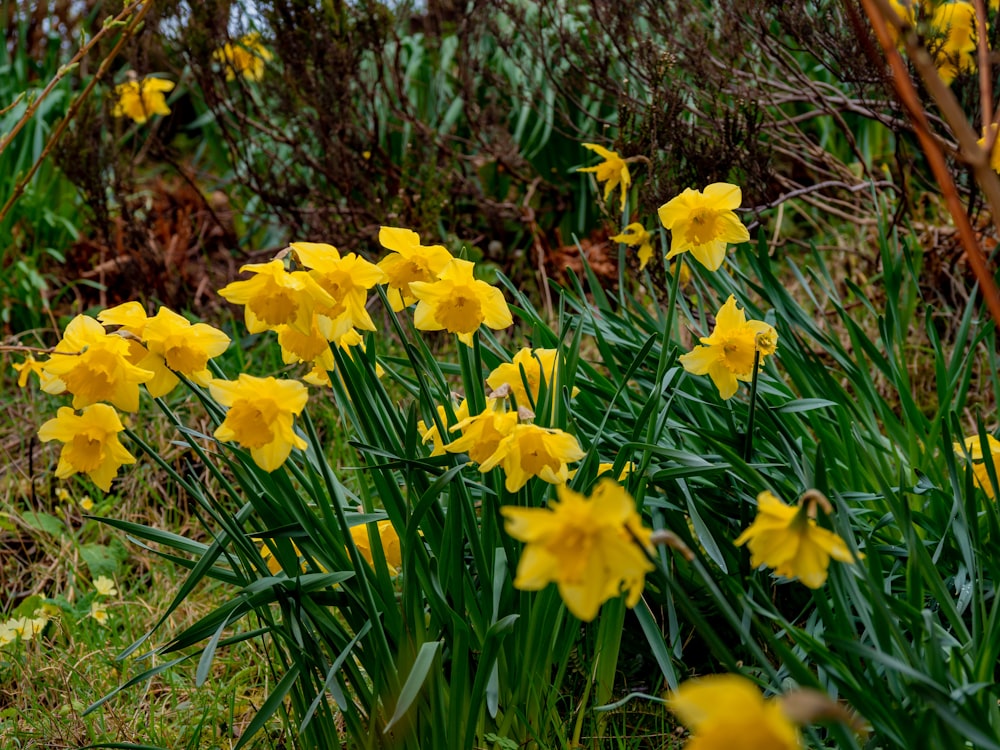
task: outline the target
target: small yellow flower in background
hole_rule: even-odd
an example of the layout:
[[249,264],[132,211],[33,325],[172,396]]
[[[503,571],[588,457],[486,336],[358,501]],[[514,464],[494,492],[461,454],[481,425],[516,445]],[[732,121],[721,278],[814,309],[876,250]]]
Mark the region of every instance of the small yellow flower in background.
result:
[[716,325],[711,335],[700,339],[701,344],[690,352],[680,356],[679,360],[687,372],[697,375],[709,375],[724,399],[729,399],[736,393],[739,381],[748,382],[752,380],[755,352],[760,351],[760,366],[764,365],[764,356],[774,353],[777,345],[777,334],[773,327],[762,321],[753,320],[747,321],[744,310],[737,307],[735,296],[731,295],[716,316]]
[[484,473],[500,465],[506,474],[505,487],[510,492],[517,492],[534,476],[552,484],[564,484],[569,478],[568,463],[579,461],[585,454],[575,437],[561,430],[546,428],[532,424],[517,424],[509,435],[501,440],[494,454],[480,463],[479,470]]
[[[402,553],[399,536],[389,520],[377,521],[377,533],[386,562],[390,569],[390,574],[394,576],[402,566]],[[371,565],[375,565],[369,537],[368,524],[360,524],[350,528],[352,540],[362,556]]]
[[[994,141],[990,157],[990,167],[995,171],[1000,173],[1000,141],[1000,137],[998,137],[998,125],[991,122],[990,127],[994,135]],[[977,145],[984,150],[986,146],[987,134],[984,127],[984,137],[977,141]]]
[[80,506],[86,513],[92,510],[94,506],[94,502],[89,495],[85,495],[80,501]]
[[227,82],[235,79],[238,74],[250,81],[259,81],[263,76],[267,63],[273,59],[273,54],[262,44],[259,32],[254,32],[243,36],[234,42],[228,43],[213,53],[213,59],[224,66]]
[[50,380],[42,379],[42,389],[49,393],[58,394],[68,390],[73,396],[73,407],[79,409],[98,402],[108,401],[123,411],[137,411],[139,404],[139,384],[153,379],[153,373],[132,364],[129,359],[130,351],[129,343],[121,336],[108,334],[98,321],[85,315],[78,315],[68,325],[61,340],[57,344],[51,356],[43,365],[44,374]]
[[765,700],[753,681],[738,675],[729,674],[707,676],[683,682],[668,698],[668,707],[693,734],[685,745],[686,750],[798,750],[802,745],[797,728],[785,714],[781,704],[775,700]]
[[472,335],[484,324],[494,330],[506,328],[513,324],[513,318],[501,291],[480,280],[475,279],[473,275],[474,263],[454,258],[438,275],[438,280],[431,282],[410,281],[410,291],[419,299],[414,314],[414,324],[417,329],[427,331],[445,330],[457,334],[460,341],[468,346],[472,347]]
[[653,551],[650,541],[651,531],[643,526],[632,497],[613,480],[605,479],[599,482],[589,498],[562,486],[557,488],[558,501],[550,502],[548,509],[505,506],[501,508],[507,534],[525,543],[514,581],[515,588],[531,591],[540,590],[553,581],[558,585],[560,595],[571,613],[583,621],[592,621],[603,603],[624,593],[627,607],[634,607],[641,595],[646,574],[655,568],[645,553]]
[[681,194],[659,208],[658,215],[664,227],[671,231],[671,244],[667,260],[688,251],[704,266],[713,272],[723,264],[729,243],[737,244],[749,241],[749,232],[734,211],[742,202],[741,189],[737,186],[725,183],[714,183],[707,186],[704,192],[688,188]]
[[748,544],[751,554],[751,564],[756,567],[763,565],[773,569],[775,574],[791,579],[797,578],[809,588],[818,588],[826,582],[830,558],[845,563],[854,563],[855,559],[842,538],[833,532],[818,526],[813,517],[817,504],[824,506],[824,511],[829,513],[831,509],[825,497],[814,491],[804,493],[798,507],[788,506],[770,492],[764,491],[758,495],[758,513],[756,519],[734,542],[737,546]]
[[627,197],[631,183],[631,177],[627,163],[617,152],[607,149],[599,145],[590,143],[582,143],[583,147],[594,152],[604,159],[603,163],[590,167],[578,168],[578,172],[593,172],[598,183],[605,183],[603,200],[607,201],[610,195],[615,188],[620,186],[620,210],[624,212]]
[[410,291],[410,283],[414,281],[433,282],[453,258],[450,252],[442,245],[422,246],[417,233],[408,229],[382,226],[379,233],[379,243],[391,252],[379,260],[378,267],[387,275],[387,296],[393,311],[398,312],[416,302],[418,298]]
[[90,616],[102,625],[106,625],[109,619],[108,611],[104,605],[98,601],[94,600],[91,604]]
[[138,124],[144,124],[151,115],[168,115],[171,111],[166,103],[165,94],[175,87],[175,82],[157,78],[147,77],[141,80],[129,81],[120,84],[115,87],[116,101],[112,110],[112,116],[117,117],[128,116]]
[[635,222],[627,225],[621,233],[610,238],[612,241],[622,243],[630,247],[638,247],[638,256],[640,263],[640,270],[644,269],[653,256],[652,235],[645,229],[641,223]]
[[307,271],[288,272],[281,260],[275,259],[263,264],[246,264],[239,269],[241,273],[248,272],[254,274],[250,279],[234,281],[219,290],[218,294],[231,303],[245,306],[245,322],[249,333],[260,333],[266,330],[273,330],[282,325],[288,325],[305,334],[310,332],[313,321],[313,311],[317,305],[333,306],[336,302]]
[[55,495],[57,499],[61,502],[67,502],[71,500],[71,496],[69,492],[64,488],[60,487],[55,490]]
[[471,460],[476,463],[482,463],[491,457],[497,450],[501,441],[512,432],[517,423],[517,413],[498,410],[495,400],[489,400],[486,410],[478,415],[465,418],[450,428],[450,432],[460,431],[462,435],[444,447],[446,451],[452,453],[468,453]]
[[353,328],[372,331],[376,328],[366,308],[369,290],[385,280],[385,274],[379,267],[353,253],[342,256],[334,246],[325,243],[297,242],[290,245],[299,263],[310,270],[310,275],[333,299],[333,303],[317,305],[314,312],[333,321],[333,326],[327,337],[332,340],[340,338]]
[[44,362],[37,361],[30,353],[21,363],[12,363],[13,369],[18,373],[17,384],[19,388],[26,388],[30,374],[35,374],[41,383],[44,377]]
[[113,580],[105,576],[98,576],[93,582],[96,592],[101,596],[118,596],[118,591]]
[[259,467],[270,473],[281,466],[291,453],[292,448],[306,449],[307,443],[293,431],[293,418],[302,412],[308,399],[308,391],[302,383],[292,380],[279,380],[273,377],[259,378],[243,373],[236,381],[212,380],[209,384],[209,391],[216,402],[230,408],[223,422],[213,434],[221,442],[235,442],[250,450],[252,458]]
[[49,617],[43,611],[40,616],[36,610],[34,614],[39,616],[24,616],[10,619],[0,624],[0,647],[4,646],[19,639],[23,641],[31,641],[37,635],[41,634],[49,621]]
[[44,423],[37,433],[43,442],[54,440],[64,443],[56,470],[57,478],[65,478],[77,473],[86,473],[98,487],[107,493],[118,470],[122,465],[135,463],[136,459],[120,442],[118,435],[124,428],[115,410],[106,404],[94,404],[83,409],[78,416],[71,407],[63,407],[58,410],[57,416]]
[[[982,489],[991,500],[995,497],[993,485],[990,479],[987,464],[985,460],[979,435],[973,435],[964,439],[963,443],[953,443],[953,451],[963,458],[967,453],[972,462],[972,469],[976,486]],[[987,433],[987,446],[989,450],[989,459],[993,464],[999,480],[1000,478],[1000,441]]]
[[942,39],[936,52],[934,62],[943,81],[948,85],[961,73],[972,72],[976,67],[976,27],[975,7],[970,2],[950,2],[939,5],[931,20],[931,26]]
[[[506,384],[509,393],[516,399],[518,406],[529,407],[537,403],[543,378],[550,392],[555,386],[558,375],[558,358],[556,349],[535,349],[523,348],[515,354],[511,363],[503,363],[493,370],[486,379],[487,385],[496,393]],[[525,380],[529,388],[525,389]]]
[[[446,445],[440,434],[437,424],[433,423],[429,426],[422,420],[418,420],[417,429],[421,436],[422,444],[432,443],[433,447],[430,456],[434,457],[446,454]],[[466,419],[470,416],[468,403],[466,399],[462,399],[459,405],[454,411],[455,418],[459,422]],[[443,405],[437,405],[436,410],[442,425],[448,426],[447,412]]]
[[[157,375],[145,385],[150,394],[155,397],[166,395],[180,382],[175,373],[180,373],[199,385],[205,386],[213,378],[207,366],[209,360],[225,352],[231,339],[221,331],[205,323],[192,323],[182,316],[162,306],[156,315],[148,319],[143,330],[143,340],[150,354],[162,363],[159,368],[151,368]],[[148,359],[143,361],[143,365],[149,367]]]

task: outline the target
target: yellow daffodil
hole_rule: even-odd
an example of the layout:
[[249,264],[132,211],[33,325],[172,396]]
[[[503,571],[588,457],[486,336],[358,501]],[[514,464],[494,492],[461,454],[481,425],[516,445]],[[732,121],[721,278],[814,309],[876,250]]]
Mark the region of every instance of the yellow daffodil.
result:
[[369,290],[386,279],[384,272],[375,265],[353,253],[342,256],[334,246],[323,243],[297,242],[290,245],[301,265],[309,269],[312,276],[334,301],[330,304],[316,306],[316,313],[331,319],[334,328],[327,334],[330,340],[341,337],[353,328],[364,330],[375,330],[375,325],[366,309]]
[[[390,574],[394,575],[402,566],[402,552],[399,537],[391,522],[387,520],[377,521],[377,534],[386,562],[390,569]],[[367,524],[362,524],[351,527],[350,531],[353,542],[362,556],[370,565],[374,565],[374,561]]]
[[[976,486],[982,489],[991,500],[995,497],[992,480],[990,480],[987,462],[984,458],[981,441],[979,435],[973,435],[964,439],[963,443],[954,442],[953,447],[956,454],[963,457],[967,454],[972,462],[971,466]],[[989,450],[989,456],[988,461],[992,463],[999,479],[1000,477],[1000,441],[987,433],[987,446]]]
[[249,333],[259,333],[286,324],[308,335],[312,325],[314,309],[319,305],[332,306],[337,302],[317,282],[307,271],[287,271],[282,261],[276,259],[264,264],[248,264],[241,267],[240,271],[254,274],[251,279],[234,281],[219,290],[218,294],[231,303],[245,305],[245,321]]
[[659,208],[658,215],[664,227],[671,231],[671,243],[667,260],[688,251],[704,266],[714,272],[724,261],[728,244],[749,242],[749,232],[734,212],[742,202],[741,189],[737,186],[725,183],[714,183],[707,186],[704,192],[688,188],[681,194]]
[[142,304],[136,301],[130,301],[97,313],[97,319],[106,326],[118,325],[119,335],[128,334],[124,336],[129,345],[129,361],[133,364],[153,372],[155,380],[156,366],[146,366],[155,363],[162,368],[163,364],[156,358],[150,358],[148,351],[142,342],[145,325],[149,318]]
[[593,620],[603,602],[625,593],[627,606],[634,607],[641,595],[646,574],[655,568],[645,553],[651,552],[650,530],[643,526],[632,497],[616,482],[606,478],[599,482],[589,498],[562,486],[557,489],[558,501],[550,503],[548,509],[505,507],[501,508],[507,534],[525,543],[513,585],[518,589],[532,591],[541,589],[554,581],[568,609],[578,618],[585,621]]
[[802,746],[797,728],[784,713],[780,702],[764,699],[759,689],[747,678],[732,674],[706,676],[684,682],[668,698],[668,707],[692,733],[685,746],[686,750],[797,750]]
[[105,576],[98,576],[93,582],[96,592],[101,596],[117,596],[118,591],[113,580]]
[[458,339],[468,346],[472,346],[472,335],[483,324],[494,330],[505,328],[513,324],[512,315],[501,291],[480,280],[475,279],[473,275],[474,263],[454,258],[438,275],[438,280],[431,282],[410,281],[410,290],[419,300],[413,316],[416,329],[428,331],[444,330],[458,334]]
[[575,437],[561,430],[545,428],[532,424],[520,424],[515,426],[509,435],[501,440],[494,454],[480,463],[480,471],[484,473],[499,465],[503,468],[506,476],[505,485],[509,492],[517,492],[534,476],[553,484],[564,484],[569,477],[568,463],[579,461],[585,454]]
[[22,362],[12,364],[13,369],[18,373],[17,384],[19,388],[26,388],[30,374],[35,374],[41,382],[44,375],[44,362],[37,361],[33,356],[28,354]]
[[724,399],[729,399],[736,393],[739,381],[748,382],[752,379],[755,353],[760,352],[760,366],[764,364],[764,356],[774,353],[777,343],[777,334],[773,327],[764,322],[753,320],[747,321],[744,310],[737,307],[735,296],[731,295],[716,316],[716,325],[711,335],[700,339],[701,345],[678,359],[686,370],[695,375],[709,375]]
[[531,408],[536,404],[539,397],[540,387],[543,378],[550,392],[555,387],[558,373],[558,358],[556,349],[533,349],[523,348],[515,354],[511,363],[502,363],[490,373],[486,381],[489,387],[496,393],[513,395],[519,406]]
[[222,442],[236,442],[250,450],[252,458],[259,467],[269,472],[281,466],[288,457],[293,447],[305,450],[307,443],[293,431],[293,418],[302,412],[308,398],[307,388],[298,381],[255,377],[243,373],[236,381],[212,380],[209,384],[210,393],[217,403],[229,408],[224,421],[213,434]]
[[228,43],[213,53],[213,59],[217,62],[221,63],[225,71],[227,82],[235,79],[238,74],[250,81],[259,81],[263,76],[267,63],[273,59],[273,55],[262,43],[259,33],[254,32],[243,36],[234,42]]
[[45,422],[38,431],[39,438],[44,442],[55,440],[64,443],[56,470],[57,478],[65,478],[77,473],[85,473],[105,492],[109,491],[113,479],[121,465],[135,463],[136,459],[120,442],[118,435],[124,428],[115,410],[106,404],[94,404],[84,408],[79,416],[69,407],[60,407],[56,417]]
[[152,380],[153,372],[137,367],[129,361],[130,349],[128,342],[120,336],[108,334],[98,320],[79,314],[68,325],[61,340],[57,344],[51,356],[43,365],[42,389],[49,393],[57,394],[67,391],[73,395],[73,408],[80,408],[106,400],[123,411],[137,411],[139,403],[139,384]]
[[590,167],[579,168],[578,171],[595,173],[595,179],[600,183],[604,183],[604,200],[607,201],[610,195],[615,188],[620,186],[620,210],[624,211],[627,197],[631,183],[631,177],[627,163],[617,152],[592,143],[582,143],[583,147],[594,152],[605,160],[601,164]]
[[[180,382],[175,372],[183,375],[199,385],[206,386],[212,377],[207,366],[209,360],[225,352],[230,342],[230,337],[206,323],[193,324],[182,316],[162,306],[154,317],[148,319],[143,331],[143,339],[150,354],[160,360],[165,366],[154,370],[158,375],[147,384],[147,390],[155,397],[159,397],[171,391]],[[141,364],[148,367],[148,359]]]
[[387,294],[392,309],[398,312],[417,301],[417,297],[410,291],[410,283],[414,281],[433,282],[453,258],[446,248],[440,245],[422,246],[417,233],[408,229],[382,226],[379,233],[379,241],[383,247],[391,251],[379,261],[378,266],[386,275],[388,289]]
[[[989,162],[992,169],[996,172],[1000,173],[1000,137],[998,137],[998,125],[991,122],[990,127],[993,133],[994,141]],[[977,141],[977,145],[981,148],[985,149],[987,140],[985,127],[984,129],[984,137]]]
[[127,81],[115,87],[116,101],[112,110],[112,116],[117,117],[128,116],[138,124],[144,124],[151,115],[168,115],[171,111],[166,103],[165,94],[175,87],[175,82],[157,78],[147,77],[141,80]]
[[486,409],[480,414],[463,419],[449,429],[453,432],[460,431],[462,435],[444,447],[449,453],[467,453],[473,462],[480,463],[490,458],[496,451],[501,441],[511,433],[517,423],[517,412],[507,412],[497,409],[496,401],[490,400]]
[[[841,537],[833,532],[818,526],[810,514],[816,509],[807,502],[801,502],[799,507],[788,506],[770,492],[764,491],[758,495],[758,513],[756,519],[734,542],[737,546],[748,544],[751,554],[751,564],[756,567],[763,565],[773,569],[776,574],[790,579],[797,578],[809,588],[818,588],[826,582],[830,558],[846,563],[854,563],[854,557]],[[810,497],[808,492],[802,499]]]
[[935,54],[934,62],[943,81],[949,85],[961,73],[972,72],[976,66],[976,18],[974,4],[967,2],[947,2],[938,6],[930,22],[932,27],[941,40]]
[[644,269],[653,256],[652,235],[645,229],[641,223],[634,222],[627,225],[621,233],[611,237],[611,241],[622,243],[630,247],[638,247],[638,256],[640,263],[640,270]]
[[[442,438],[436,423],[428,425],[422,420],[418,420],[417,429],[421,437],[422,444],[432,443],[433,447],[430,456],[434,457],[444,455],[446,451],[446,444]],[[457,421],[465,420],[470,416],[468,403],[466,399],[462,399],[458,407],[454,409],[454,414]],[[447,412],[444,405],[439,405],[435,407],[441,423],[447,428],[448,422]]]

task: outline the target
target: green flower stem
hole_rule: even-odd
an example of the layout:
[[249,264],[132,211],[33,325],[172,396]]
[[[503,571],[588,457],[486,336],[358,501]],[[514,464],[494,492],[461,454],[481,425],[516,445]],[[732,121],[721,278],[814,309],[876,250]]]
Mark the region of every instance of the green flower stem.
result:
[[745,462],[749,463],[752,456],[754,427],[755,423],[756,397],[760,364],[760,350],[755,348],[752,377],[750,391],[750,399],[746,432],[745,436],[743,457]]

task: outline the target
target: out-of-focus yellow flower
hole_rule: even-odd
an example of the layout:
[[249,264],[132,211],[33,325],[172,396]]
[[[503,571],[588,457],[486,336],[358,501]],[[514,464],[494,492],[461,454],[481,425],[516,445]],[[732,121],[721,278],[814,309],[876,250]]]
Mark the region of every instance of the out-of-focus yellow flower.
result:
[[31,641],[36,635],[40,635],[50,620],[44,613],[40,615],[12,618],[0,624],[0,648],[16,640]]
[[250,279],[234,281],[219,290],[218,294],[231,303],[245,305],[245,320],[248,331],[253,334],[276,329],[281,325],[288,325],[307,335],[311,331],[314,309],[319,305],[333,306],[336,302],[307,271],[287,271],[282,261],[277,259],[261,264],[245,264],[239,271],[255,274]]
[[375,330],[375,325],[366,309],[369,290],[385,280],[385,274],[379,267],[352,252],[342,256],[334,246],[323,243],[297,242],[290,245],[300,263],[310,270],[310,274],[334,301],[330,304],[317,306],[315,312],[330,319],[333,323],[332,330],[327,334],[330,340],[341,337],[353,328],[364,330]]
[[760,366],[764,365],[764,356],[775,352],[777,344],[777,334],[773,327],[762,321],[746,320],[745,311],[737,306],[735,296],[731,295],[716,316],[716,325],[711,335],[700,339],[701,344],[689,353],[680,356],[679,360],[685,369],[695,375],[709,375],[724,399],[729,399],[736,393],[739,381],[748,382],[752,379],[756,351],[760,352]]
[[242,373],[236,381],[212,380],[209,384],[209,391],[218,404],[229,407],[225,420],[213,434],[222,442],[236,442],[250,450],[252,458],[259,467],[269,472],[274,471],[284,463],[293,448],[306,449],[307,443],[293,431],[293,418],[302,412],[308,399],[307,389],[302,383],[292,380],[279,380],[273,377],[261,378]]
[[64,443],[56,470],[57,478],[65,478],[77,473],[85,473],[105,492],[109,491],[113,479],[121,465],[135,463],[136,459],[120,442],[118,435],[124,428],[115,410],[106,404],[94,404],[86,407],[79,416],[69,407],[60,407],[56,417],[45,422],[38,431],[39,438],[44,442],[57,440]]
[[517,492],[534,476],[553,484],[564,484],[569,477],[568,463],[579,461],[585,454],[575,437],[561,430],[546,428],[532,424],[519,424],[501,441],[493,455],[480,463],[479,470],[484,473],[499,465],[503,468],[506,476],[505,485],[508,492]]
[[[428,425],[422,420],[418,420],[417,429],[421,436],[422,444],[432,443],[433,447],[430,456],[434,457],[444,455],[446,451],[446,445],[439,431],[437,424]],[[455,419],[460,422],[470,417],[467,399],[463,399],[454,411]],[[447,412],[443,404],[435,407],[441,423],[447,428],[448,424]]]
[[379,261],[378,266],[387,275],[387,296],[393,310],[398,312],[417,301],[417,297],[410,291],[410,283],[414,281],[433,282],[453,258],[447,249],[440,245],[422,246],[417,233],[408,229],[382,226],[379,233],[379,241],[383,247],[393,252],[386,255]]
[[98,320],[79,314],[69,324],[49,359],[42,365],[46,378],[42,382],[42,389],[55,395],[68,390],[73,396],[73,406],[78,409],[102,401],[108,401],[123,411],[137,411],[139,403],[139,384],[153,379],[153,372],[135,366],[129,361],[130,349],[128,342],[120,336],[108,334]]
[[61,502],[68,502],[71,498],[70,493],[64,488],[60,487],[55,490],[55,495],[57,499]]
[[[990,167],[995,171],[1000,173],[1000,137],[998,137],[998,125],[991,122],[990,127],[994,135],[994,141],[990,157]],[[984,137],[978,140],[977,144],[981,148],[985,149],[986,145],[986,131],[984,128]]]
[[263,44],[259,33],[255,32],[243,36],[234,42],[228,43],[213,53],[213,59],[223,65],[227,82],[235,79],[238,74],[250,81],[259,81],[263,76],[267,63],[273,59],[273,55]]
[[[377,522],[377,535],[391,575],[395,575],[402,566],[402,553],[399,536],[389,519]],[[360,524],[350,528],[352,540],[362,556],[370,565],[374,565],[374,557],[372,552],[368,528],[368,524]]]
[[38,361],[29,353],[21,363],[13,363],[12,367],[18,373],[17,384],[19,388],[26,388],[30,374],[35,374],[41,382],[44,376],[44,362]]
[[[995,495],[992,482],[991,482],[979,435],[972,435],[964,439],[963,443],[953,443],[953,449],[957,455],[964,457],[967,453],[972,462],[971,466],[973,473],[975,484],[985,492],[990,499],[994,499]],[[1000,479],[1000,441],[987,433],[987,444],[989,451],[988,461],[992,463],[995,471]]]
[[144,124],[151,115],[168,115],[171,111],[166,103],[165,94],[175,88],[175,82],[152,77],[147,77],[140,80],[132,81],[127,81],[115,87],[116,101],[112,110],[112,115],[116,117],[128,116],[139,124]]
[[703,192],[689,188],[658,209],[658,215],[664,227],[671,231],[671,243],[667,260],[688,251],[704,266],[713,272],[724,262],[728,244],[746,242],[750,239],[748,230],[735,213],[742,201],[741,189],[737,186],[725,183],[714,183],[707,186]]
[[496,451],[501,441],[511,433],[517,423],[517,413],[497,410],[496,401],[490,400],[486,409],[478,415],[465,418],[449,429],[451,432],[462,431],[460,436],[444,447],[450,453],[468,453],[471,460],[476,463],[480,463],[491,457]]
[[583,147],[594,152],[605,160],[601,164],[590,167],[579,168],[578,171],[595,173],[596,180],[600,183],[604,183],[604,200],[607,201],[610,195],[615,188],[620,186],[620,210],[624,212],[627,197],[631,183],[631,177],[627,163],[617,152],[592,143],[582,143]]
[[113,580],[105,576],[98,576],[93,582],[96,592],[101,596],[118,596],[118,591]]
[[732,674],[707,676],[683,682],[668,698],[668,706],[690,730],[692,735],[685,745],[686,750],[796,750],[802,747],[797,728],[785,715],[779,702],[772,700],[765,701],[759,689],[747,678]]
[[80,506],[85,512],[89,512],[93,509],[94,505],[93,501],[89,495],[85,495],[80,501]]
[[[225,352],[231,339],[221,331],[205,323],[192,323],[182,316],[162,306],[153,318],[149,318],[144,326],[143,339],[150,354],[159,359],[164,366],[154,369],[156,377],[146,384],[148,392],[156,398],[167,394],[180,382],[175,373],[180,373],[199,385],[206,386],[212,377],[207,365],[209,360]],[[148,367],[150,363],[148,359],[143,361],[143,365]]]
[[91,604],[90,616],[102,625],[106,625],[109,619],[108,611],[104,605],[95,599]]
[[645,229],[641,223],[634,222],[627,225],[621,233],[611,237],[611,241],[622,243],[630,247],[638,247],[638,256],[640,263],[640,270],[644,269],[653,256],[652,235]]
[[[558,358],[556,349],[533,349],[523,348],[515,354],[511,363],[502,363],[490,373],[486,381],[493,392],[513,395],[519,406],[532,408],[537,403],[543,378],[550,392],[557,387],[558,369]],[[507,391],[500,390],[507,385]]]
[[976,26],[975,7],[970,2],[947,2],[938,6],[931,20],[931,26],[942,40],[936,50],[934,62],[943,81],[949,85],[961,73],[967,73],[976,69]]
[[612,479],[599,481],[589,499],[563,486],[557,487],[558,501],[550,503],[548,509],[501,507],[507,533],[525,543],[514,582],[515,587],[522,590],[539,590],[554,581],[568,609],[581,620],[592,621],[603,603],[624,593],[627,606],[633,607],[640,599],[646,573],[654,569],[646,553],[651,551],[650,530],[643,526],[632,497]]
[[748,544],[751,554],[751,564],[756,567],[765,565],[774,570],[775,574],[791,579],[796,577],[807,587],[817,589],[826,582],[830,558],[846,563],[853,563],[855,559],[842,538],[833,532],[818,526],[809,513],[815,509],[807,502],[801,502],[799,507],[788,506],[770,492],[764,491],[758,495],[758,514],[755,520],[734,542],[737,546]]
[[[912,0],[888,0],[889,5],[895,13],[897,17],[907,25],[913,27],[916,23],[916,10],[919,3]],[[900,41],[898,32],[895,25],[888,17],[886,25],[890,37],[894,45],[899,45]]]
[[454,258],[438,275],[438,280],[431,282],[410,281],[410,291],[419,299],[414,314],[414,324],[417,329],[427,331],[445,330],[458,335],[459,340],[468,346],[472,347],[472,335],[484,324],[494,330],[510,327],[514,320],[501,291],[480,280],[473,278],[474,263]]

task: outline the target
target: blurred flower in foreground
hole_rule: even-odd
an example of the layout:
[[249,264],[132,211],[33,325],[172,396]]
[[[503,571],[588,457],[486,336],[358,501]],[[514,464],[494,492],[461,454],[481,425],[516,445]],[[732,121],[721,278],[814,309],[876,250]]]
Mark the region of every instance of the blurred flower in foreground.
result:
[[[982,489],[992,500],[995,495],[987,464],[984,460],[982,445],[979,435],[973,435],[964,439],[963,443],[954,442],[953,447],[956,454],[963,457],[967,454],[972,461],[971,465],[976,486]],[[1000,441],[987,433],[987,446],[989,450],[989,457],[1000,480]]]
[[668,707],[691,732],[692,736],[685,745],[685,750],[794,750],[802,747],[797,728],[785,714],[781,702],[774,700],[765,700],[760,691],[750,680],[738,675],[729,674],[707,676],[683,682],[668,698]]
[[434,282],[438,275],[453,258],[449,251],[441,245],[422,246],[418,233],[408,229],[382,226],[379,233],[379,242],[391,252],[387,254],[379,261],[378,266],[387,276],[387,296],[393,310],[398,312],[417,301],[417,297],[410,291],[410,283],[414,281]]
[[716,315],[716,325],[711,335],[700,339],[701,344],[688,353],[680,356],[679,360],[687,372],[697,375],[709,375],[724,399],[729,399],[736,393],[739,381],[748,382],[752,380],[756,351],[760,352],[759,366],[763,366],[765,356],[775,353],[777,345],[777,333],[773,327],[765,322],[754,320],[747,321],[744,310],[738,307],[734,295],[730,296]]
[[55,474],[59,478],[65,478],[77,473],[85,473],[105,492],[109,491],[113,479],[121,465],[135,463],[136,459],[120,442],[118,435],[124,428],[115,410],[106,404],[95,404],[84,408],[79,416],[70,407],[60,407],[56,416],[43,424],[38,431],[39,438],[44,442],[55,440],[64,443]]
[[[399,537],[390,520],[377,521],[377,535],[391,575],[395,575],[402,566],[402,554]],[[368,529],[368,524],[361,524],[351,527],[350,532],[355,545],[362,556],[369,564],[374,566],[374,558],[371,547]]]
[[854,563],[855,559],[842,538],[832,531],[819,527],[814,520],[817,504],[828,514],[832,511],[828,500],[818,491],[810,491],[803,494],[798,507],[788,506],[770,492],[764,491],[758,495],[758,513],[756,519],[734,542],[737,546],[748,544],[751,554],[751,564],[756,567],[765,565],[773,569],[775,574],[791,579],[796,577],[809,588],[818,588],[826,582],[830,558],[845,563]]
[[613,480],[605,479],[599,482],[589,498],[562,486],[557,488],[558,500],[550,503],[548,508],[521,508],[506,506],[501,508],[507,534],[525,543],[514,581],[515,588],[530,591],[540,590],[554,581],[568,609],[581,620],[592,621],[603,603],[624,593],[627,607],[634,607],[641,595],[646,574],[655,568],[645,553],[652,550],[650,539],[651,531],[643,526],[632,497]]
[[47,393],[57,394],[67,391],[73,394],[73,408],[82,408],[97,402],[106,401],[125,411],[137,411],[139,404],[139,384],[153,379],[153,372],[137,367],[129,361],[130,345],[122,336],[108,334],[98,321],[85,315],[77,315],[67,326],[63,336],[48,359],[43,365],[44,375],[42,387]]
[[472,335],[484,324],[495,330],[509,327],[513,322],[512,315],[501,291],[485,282],[474,278],[473,273],[474,263],[454,258],[438,275],[438,280],[431,282],[410,282],[410,290],[419,301],[414,313],[414,324],[417,329],[427,331],[445,330],[458,334],[458,339],[468,346],[472,347]]
[[498,465],[502,466],[506,475],[505,485],[508,492],[518,492],[534,475],[551,484],[564,484],[569,477],[568,463],[579,461],[585,454],[574,436],[559,429],[551,429],[532,424],[519,424],[499,443],[495,453],[480,463],[479,470],[484,473]]
[[147,77],[141,80],[127,81],[115,87],[116,100],[111,114],[116,117],[128,116],[139,124],[144,124],[151,115],[168,115],[171,111],[165,102],[165,94],[175,88],[175,83],[164,79]]
[[667,260],[688,251],[704,266],[712,271],[717,270],[724,261],[728,245],[746,242],[750,239],[749,232],[734,212],[742,202],[741,189],[737,186],[725,183],[714,183],[707,186],[704,192],[688,188],[681,194],[659,208],[658,215],[664,227],[671,231],[672,238]]
[[640,263],[640,270],[644,269],[653,256],[652,236],[643,226],[641,223],[635,222],[627,225],[620,234],[611,237],[611,241],[622,243],[630,247],[638,247],[638,256]]
[[292,380],[279,380],[272,377],[260,378],[242,373],[236,381],[214,380],[209,383],[210,393],[218,404],[229,407],[225,420],[213,434],[221,442],[237,442],[243,447],[249,449],[254,462],[265,471],[271,472],[281,466],[288,457],[293,447],[305,450],[307,443],[293,431],[293,418],[304,410],[308,397],[307,389],[302,383]]
[[582,143],[584,147],[596,153],[606,161],[596,166],[580,168],[576,171],[583,172],[593,172],[597,181],[605,184],[603,197],[606,202],[612,191],[617,187],[621,187],[620,210],[624,211],[627,197],[631,182],[631,176],[626,161],[616,152],[605,148],[599,145],[590,143]]
[[243,36],[234,42],[228,43],[213,53],[213,59],[224,66],[227,82],[235,79],[238,74],[250,81],[259,81],[263,76],[267,62],[273,60],[273,54],[262,44],[259,32],[255,32]]

